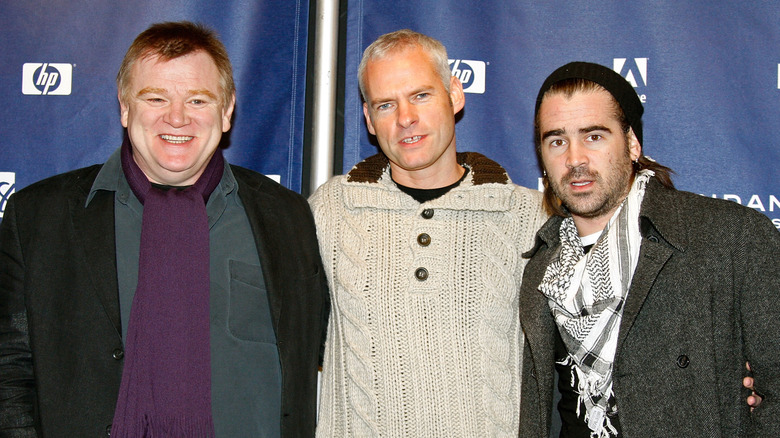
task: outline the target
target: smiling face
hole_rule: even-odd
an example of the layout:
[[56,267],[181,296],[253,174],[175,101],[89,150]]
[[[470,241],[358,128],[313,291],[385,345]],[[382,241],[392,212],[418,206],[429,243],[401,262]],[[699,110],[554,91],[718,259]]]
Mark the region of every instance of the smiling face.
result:
[[464,169],[457,164],[455,144],[455,122],[454,115],[462,109],[465,101],[461,84],[457,78],[450,77],[450,89],[448,93],[430,58],[422,48],[417,46],[392,52],[382,58],[369,61],[365,69],[364,80],[366,96],[364,111],[369,132],[375,135],[382,151],[389,158],[393,180],[408,187],[427,188],[442,187],[458,181]]
[[230,121],[235,101],[234,94],[228,103],[223,103],[218,70],[211,57],[201,50],[169,60],[161,60],[157,55],[140,59],[133,64],[126,101],[120,96],[121,122],[126,127],[132,147],[134,160],[151,182],[168,185],[183,186],[194,184],[202,173],[219,144],[222,134],[230,129]]
[[546,95],[539,109],[539,127],[542,161],[549,178],[550,187],[572,215],[580,235],[588,235],[602,230],[629,192],[633,176],[632,161],[641,156],[641,147],[632,129],[626,135],[615,115],[615,101],[606,90],[600,89],[595,91],[575,92],[570,98],[561,93]]

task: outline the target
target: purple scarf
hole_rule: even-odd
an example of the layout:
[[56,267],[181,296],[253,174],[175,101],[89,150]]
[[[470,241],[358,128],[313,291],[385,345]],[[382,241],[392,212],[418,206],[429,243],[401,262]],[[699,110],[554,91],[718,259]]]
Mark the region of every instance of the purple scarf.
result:
[[208,220],[205,203],[221,179],[224,169],[224,161],[220,149],[216,151],[201,176],[194,185],[183,190],[174,189],[164,190],[153,187],[132,157],[130,142],[125,139],[121,152],[122,169],[132,191],[144,206],[143,211],[139,258],[138,282],[129,319],[123,374],[112,429],[112,436],[123,438],[152,437],[214,437],[211,404],[211,392],[209,271],[210,265]]

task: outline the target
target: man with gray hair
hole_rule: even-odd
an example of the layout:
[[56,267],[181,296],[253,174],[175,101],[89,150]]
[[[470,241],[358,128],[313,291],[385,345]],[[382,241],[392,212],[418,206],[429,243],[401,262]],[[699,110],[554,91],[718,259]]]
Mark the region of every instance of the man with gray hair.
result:
[[458,437],[517,436],[520,401],[520,368],[523,338],[518,320],[517,297],[524,265],[521,253],[531,247],[534,233],[545,220],[540,193],[512,184],[503,168],[481,154],[456,152],[455,116],[465,105],[462,83],[450,74],[445,46],[434,39],[406,29],[381,36],[366,49],[358,72],[368,132],[376,136],[381,152],[357,164],[347,175],[336,176],[318,189],[310,198],[332,299],[317,435],[322,437],[369,436]]

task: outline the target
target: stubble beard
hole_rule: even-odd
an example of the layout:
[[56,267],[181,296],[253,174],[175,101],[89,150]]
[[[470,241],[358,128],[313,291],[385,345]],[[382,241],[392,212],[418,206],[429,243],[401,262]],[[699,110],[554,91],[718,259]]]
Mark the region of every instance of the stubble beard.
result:
[[[573,168],[557,182],[550,180],[552,190],[566,208],[572,215],[587,218],[596,218],[610,213],[622,203],[630,190],[633,174],[630,157],[626,148],[626,154],[610,166],[611,178],[603,178],[599,172],[590,170],[587,166],[580,166]],[[592,180],[596,189],[586,193],[572,193],[569,189],[571,182],[580,179]]]

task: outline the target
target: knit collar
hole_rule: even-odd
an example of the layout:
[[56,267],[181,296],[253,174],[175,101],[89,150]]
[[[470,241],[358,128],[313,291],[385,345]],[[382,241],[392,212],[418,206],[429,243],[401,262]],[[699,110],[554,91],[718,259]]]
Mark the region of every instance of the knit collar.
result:
[[[489,183],[493,183],[508,184],[510,180],[504,168],[494,161],[479,153],[471,152],[461,152],[456,154],[458,164],[469,167],[472,173],[472,181],[474,185],[479,185]],[[385,155],[380,153],[367,158],[353,167],[347,176],[349,182],[362,182],[377,183],[389,167],[389,160]]]
[[389,160],[382,154],[374,155],[359,163],[341,180],[345,206],[349,209],[366,208],[400,210],[416,210],[420,208],[433,208],[459,210],[505,211],[512,207],[512,193],[515,188],[503,168],[495,162],[478,153],[458,153],[458,163],[470,169],[469,173],[460,185],[441,197],[421,204],[399,189],[390,177]]

